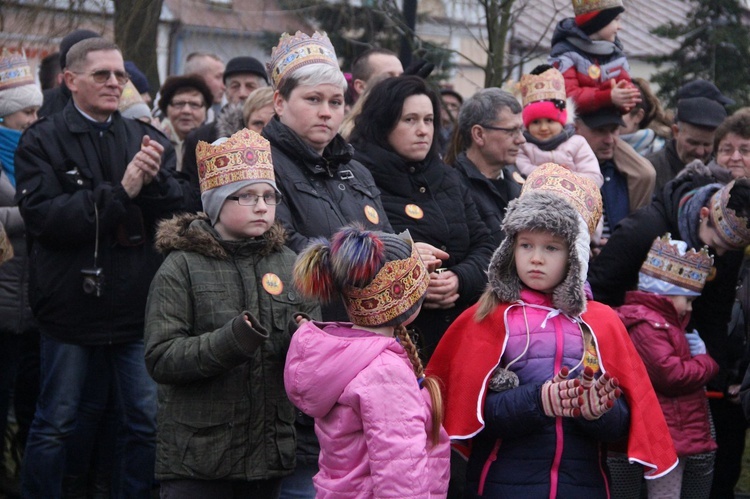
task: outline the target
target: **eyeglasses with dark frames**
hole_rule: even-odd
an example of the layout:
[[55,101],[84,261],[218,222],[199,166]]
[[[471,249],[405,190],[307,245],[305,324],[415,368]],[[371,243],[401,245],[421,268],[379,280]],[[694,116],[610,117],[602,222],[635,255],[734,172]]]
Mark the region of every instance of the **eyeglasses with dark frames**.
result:
[[270,206],[277,205],[281,202],[283,196],[278,192],[273,191],[262,195],[249,193],[245,193],[235,196],[228,196],[227,199],[236,201],[243,206],[255,206],[262,197],[265,204]]
[[523,132],[523,128],[521,127],[508,128],[489,125],[479,125],[484,128],[494,130],[501,131],[506,133],[515,138],[521,136]]
[[[104,69],[88,73],[93,79],[96,83],[100,84],[104,84],[110,80],[112,74],[114,74],[116,80],[119,85],[125,85],[130,79],[130,75],[126,72],[117,70],[113,71]],[[86,74],[81,72],[73,72],[76,74]]]
[[204,107],[204,103],[199,103],[188,101],[176,101],[168,104],[172,107],[176,109],[181,109],[188,105],[190,110],[196,111]]

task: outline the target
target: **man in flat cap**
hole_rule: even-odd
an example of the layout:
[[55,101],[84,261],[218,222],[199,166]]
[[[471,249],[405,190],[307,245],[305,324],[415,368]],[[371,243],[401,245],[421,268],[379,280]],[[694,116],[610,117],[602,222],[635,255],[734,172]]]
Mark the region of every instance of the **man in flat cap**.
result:
[[662,150],[647,157],[656,170],[656,189],[660,190],[666,183],[674,178],[687,164],[696,159],[708,164],[713,153],[715,129],[727,118],[726,106],[734,104],[733,100],[723,95],[713,83],[698,78],[682,86],[677,93],[677,112],[674,125],[672,125],[673,138]]

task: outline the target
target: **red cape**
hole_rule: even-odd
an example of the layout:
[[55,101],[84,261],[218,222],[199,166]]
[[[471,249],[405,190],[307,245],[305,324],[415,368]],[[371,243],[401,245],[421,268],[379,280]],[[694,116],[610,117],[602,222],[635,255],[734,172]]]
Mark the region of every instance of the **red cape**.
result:
[[[509,304],[502,304],[481,322],[474,320],[477,304],[463,312],[448,329],[438,345],[426,369],[426,374],[438,377],[442,383],[445,411],[445,427],[452,440],[468,440],[484,428],[483,409],[487,383],[491,373],[500,361],[505,345],[504,313]],[[581,317],[593,332],[597,345],[601,370],[617,378],[630,410],[630,429],[625,448],[616,450],[627,453],[629,460],[643,464],[646,478],[657,478],[669,472],[678,462],[670,434],[643,362],[635,349],[625,328],[614,311],[601,303],[589,301],[586,312]]]

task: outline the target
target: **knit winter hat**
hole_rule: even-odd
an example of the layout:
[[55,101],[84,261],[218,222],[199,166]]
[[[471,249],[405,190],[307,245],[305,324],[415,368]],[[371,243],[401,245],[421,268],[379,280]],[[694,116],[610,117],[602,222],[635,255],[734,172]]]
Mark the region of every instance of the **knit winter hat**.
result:
[[640,290],[663,295],[700,296],[713,264],[713,260],[705,246],[699,252],[693,249],[687,250],[687,244],[683,241],[670,239],[672,234],[668,233],[655,239],[640,270],[638,286]]
[[43,100],[42,91],[36,83],[32,72],[24,53],[16,53],[4,48],[0,56],[0,118],[32,106],[41,107]]
[[585,34],[590,35],[602,29],[615,19],[624,9],[622,0],[573,0],[573,5],[575,17],[575,23]]
[[216,224],[222,207],[227,197],[248,186],[261,182],[269,183],[278,193],[271,156],[270,143],[254,131],[244,128],[228,138],[223,137],[211,144],[199,140],[196,150],[202,204],[205,212],[210,218],[212,225]]
[[372,327],[401,325],[418,310],[424,298],[429,282],[429,274],[407,230],[397,235],[365,230],[360,227],[353,226],[345,228],[334,234],[330,241],[318,240],[314,242],[300,254],[294,268],[294,281],[302,293],[309,297],[327,302],[337,295],[342,297],[350,319],[355,324]]
[[565,81],[563,76],[556,68],[550,68],[540,74],[524,74],[520,81],[520,88],[523,106],[522,116],[524,124],[527,128],[532,121],[544,118],[556,121],[563,125],[567,124],[566,97]]
[[312,36],[298,31],[293,37],[286,32],[281,35],[278,45],[272,49],[270,62],[265,65],[274,89],[278,89],[283,81],[298,68],[312,64],[327,64],[338,69],[339,65],[333,45],[325,33],[314,32]]
[[133,61],[124,61],[124,67],[130,78],[130,80],[138,91],[141,94],[150,92],[150,86],[147,78],[143,72],[139,69]]
[[508,204],[502,227],[506,237],[492,256],[488,271],[489,285],[501,302],[514,302],[520,299],[522,284],[517,272],[514,260],[514,252],[518,233],[525,230],[536,231],[547,231],[562,237],[567,242],[569,253],[569,268],[565,277],[552,293],[552,303],[567,315],[574,317],[583,313],[586,308],[586,298],[584,290],[584,281],[580,270],[583,257],[588,259],[588,255],[582,255],[577,248],[576,241],[581,230],[580,218],[575,209],[559,195],[552,192],[537,190],[531,190]]

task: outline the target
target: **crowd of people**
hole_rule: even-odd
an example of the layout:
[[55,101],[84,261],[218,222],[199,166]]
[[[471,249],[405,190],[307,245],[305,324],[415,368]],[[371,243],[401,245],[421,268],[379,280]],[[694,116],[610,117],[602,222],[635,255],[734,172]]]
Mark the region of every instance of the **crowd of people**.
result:
[[507,497],[728,498],[739,478],[750,409],[748,328],[750,324],[750,109],[738,109],[711,81],[686,81],[676,96],[676,110],[665,111],[646,79],[633,78],[619,37],[623,0],[581,0],[555,28],[549,60],[521,77],[514,93],[491,87],[467,96],[432,83],[424,60],[404,69],[396,54],[378,47],[361,53],[346,76],[326,33],[283,33],[264,61],[244,55],[227,60],[202,51],[188,55],[183,74],[168,76],[154,96],[146,78],[113,42],[79,29],[62,39],[59,53],[40,67],[41,89],[23,53],[2,52],[0,65],[0,434],[11,436],[0,458],[0,485],[7,495],[31,498],[146,497],[178,498]]

